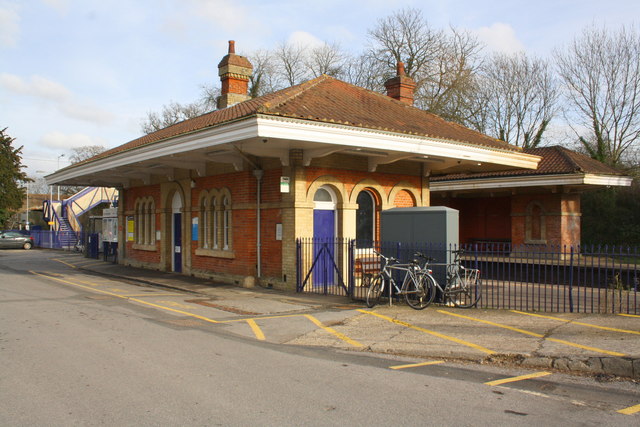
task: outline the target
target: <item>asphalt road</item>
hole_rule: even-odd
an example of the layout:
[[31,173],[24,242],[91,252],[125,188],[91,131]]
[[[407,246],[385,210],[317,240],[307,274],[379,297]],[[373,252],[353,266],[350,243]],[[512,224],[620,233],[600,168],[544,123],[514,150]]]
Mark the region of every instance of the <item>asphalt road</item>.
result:
[[171,301],[186,301],[190,296],[78,272],[52,260],[50,251],[0,251],[0,426],[143,425],[466,425],[632,425],[639,415],[616,412],[640,402],[637,385],[630,382],[597,383],[594,379],[554,375],[552,380],[542,377],[488,385],[489,380],[514,378],[522,373],[501,368],[443,363],[410,367],[412,360],[329,349],[269,343],[233,333],[228,324],[214,324],[187,314],[188,308],[151,303],[161,298]]

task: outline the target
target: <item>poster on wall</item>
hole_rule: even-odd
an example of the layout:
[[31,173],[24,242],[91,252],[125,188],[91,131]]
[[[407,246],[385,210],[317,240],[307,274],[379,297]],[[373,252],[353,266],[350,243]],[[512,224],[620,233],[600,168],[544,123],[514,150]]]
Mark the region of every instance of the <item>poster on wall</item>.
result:
[[127,226],[127,241],[134,241],[134,217],[132,216],[127,216],[127,222],[126,220]]
[[192,241],[198,241],[198,217],[194,217],[193,219],[192,217]]

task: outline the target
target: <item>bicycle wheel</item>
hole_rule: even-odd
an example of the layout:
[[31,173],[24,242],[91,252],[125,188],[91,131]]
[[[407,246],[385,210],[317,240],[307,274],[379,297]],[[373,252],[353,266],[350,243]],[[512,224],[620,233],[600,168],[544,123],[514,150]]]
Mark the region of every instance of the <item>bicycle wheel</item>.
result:
[[380,275],[376,275],[371,281],[371,283],[367,291],[366,298],[366,303],[367,307],[371,308],[375,306],[379,301],[382,293],[384,289],[384,278]]
[[407,285],[405,296],[406,301],[409,306],[414,309],[419,310],[426,308],[433,300],[435,292],[434,291],[434,286],[431,286],[430,277],[426,275],[421,275],[415,280],[412,279]]
[[451,292],[448,292],[448,297],[455,306],[459,308],[470,308],[475,306],[479,300],[481,295],[481,281],[477,276],[471,279],[456,276],[456,285]]

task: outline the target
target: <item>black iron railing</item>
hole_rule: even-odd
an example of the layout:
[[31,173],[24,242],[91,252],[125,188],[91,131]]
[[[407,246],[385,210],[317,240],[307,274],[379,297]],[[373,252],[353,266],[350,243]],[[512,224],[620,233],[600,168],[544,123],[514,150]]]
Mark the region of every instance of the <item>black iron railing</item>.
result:
[[[638,295],[640,284],[640,249],[635,247],[585,245],[576,247],[532,245],[513,246],[505,243],[496,244],[485,243],[459,246],[464,249],[463,264],[480,270],[483,285],[482,296],[477,307],[552,312],[571,312],[640,314]],[[411,260],[418,251],[436,259],[437,264],[452,261],[451,251],[459,247],[444,247],[440,245],[391,242],[369,242],[365,244],[349,239],[318,240],[314,239],[298,239],[297,244],[298,291],[335,295],[345,295],[357,300],[365,298],[368,278],[378,272],[380,265],[374,249],[405,262]],[[444,280],[444,266],[434,266],[434,275],[439,281]]]

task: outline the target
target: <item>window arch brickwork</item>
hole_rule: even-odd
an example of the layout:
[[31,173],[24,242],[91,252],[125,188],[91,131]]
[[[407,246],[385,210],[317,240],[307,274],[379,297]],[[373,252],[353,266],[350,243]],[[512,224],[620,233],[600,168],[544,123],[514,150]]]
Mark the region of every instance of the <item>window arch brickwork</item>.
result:
[[155,201],[152,196],[137,198],[134,205],[134,235],[135,249],[150,250],[155,250],[156,238],[155,240],[156,228],[156,214]]
[[202,190],[198,199],[198,220],[199,224],[198,235],[198,247],[196,250],[196,255],[204,256],[223,257],[227,257],[232,256],[233,228],[232,219],[233,208],[231,194],[228,188],[216,189]]

